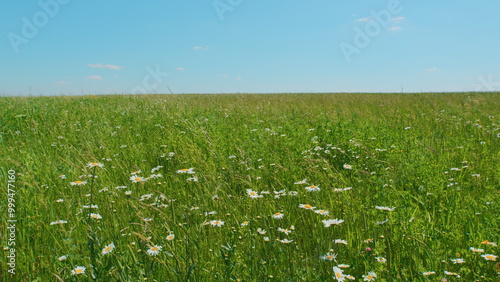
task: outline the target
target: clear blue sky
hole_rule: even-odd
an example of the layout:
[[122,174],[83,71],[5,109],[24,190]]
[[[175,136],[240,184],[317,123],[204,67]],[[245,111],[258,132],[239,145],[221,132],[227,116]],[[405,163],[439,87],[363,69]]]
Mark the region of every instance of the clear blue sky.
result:
[[38,1],[3,1],[0,5],[0,95],[65,95],[131,93],[169,93],[168,86],[175,93],[238,93],[301,92],[400,92],[404,92],[500,90],[500,0],[465,1],[461,0],[420,1],[416,0],[368,0],[334,1],[330,0],[302,1],[209,0],[199,1],[176,0],[110,1],[42,0]]

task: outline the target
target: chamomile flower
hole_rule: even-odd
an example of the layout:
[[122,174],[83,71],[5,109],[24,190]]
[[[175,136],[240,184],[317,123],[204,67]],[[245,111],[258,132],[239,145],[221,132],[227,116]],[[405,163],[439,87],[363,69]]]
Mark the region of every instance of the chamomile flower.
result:
[[89,216],[90,217],[96,219],[102,219],[102,216],[99,214],[94,213],[90,213]]
[[271,216],[275,219],[282,219],[284,216],[284,214],[279,212],[276,213]]
[[241,223],[241,226],[246,226],[250,223],[247,221],[245,221]]
[[324,225],[324,227],[330,227],[332,225],[338,225],[344,222],[344,220],[340,219],[329,219],[327,220],[322,220],[322,221]]
[[352,169],[352,166],[348,164],[344,164],[343,167],[345,169]]
[[96,162],[91,162],[93,163],[89,163],[88,162],[87,167],[91,168],[96,167],[100,167],[101,169],[104,165],[102,163]]
[[337,244],[343,244],[348,245],[348,242],[346,240],[340,239],[336,239],[333,241]]
[[174,240],[175,236],[174,234],[170,234],[165,238],[170,241],[173,240]]
[[316,210],[313,212],[326,216],[330,213],[328,211],[324,210]]
[[340,264],[336,267],[343,268],[349,268],[350,266],[351,265],[344,264]]
[[286,229],[285,229],[278,227],[278,229],[277,230],[286,234],[287,235],[292,232],[292,230]]
[[497,243],[488,241],[489,240],[484,240],[486,241],[481,242],[481,244],[484,244],[492,246],[497,246]]
[[375,206],[376,209],[387,211],[391,211],[391,212],[395,210],[395,207],[389,208],[390,207],[380,206]]
[[459,276],[459,274],[454,272],[444,271],[444,274],[447,275],[455,276]]
[[385,263],[388,261],[383,257],[378,257],[374,258],[379,262],[381,263]]
[[213,220],[209,222],[211,225],[215,227],[215,226],[222,227],[220,226],[224,225],[224,221],[218,220]]
[[86,267],[82,266],[76,266],[71,272],[72,275],[84,274],[85,273]]
[[295,184],[307,184],[307,179],[303,179],[303,180],[293,183]]
[[246,190],[247,194],[251,197],[249,198],[261,198],[264,196],[257,193],[258,192],[251,190],[253,189],[248,189]]
[[310,210],[313,210],[317,207],[314,207],[309,204],[299,204],[299,207],[302,208]]
[[146,181],[147,179],[144,178],[136,175],[132,175],[130,178],[130,179],[133,183],[142,182]]
[[499,257],[498,256],[491,254],[485,254],[480,256],[483,257],[485,260],[490,261],[497,261],[495,260]]
[[286,244],[288,244],[294,241],[292,240],[285,239],[281,240],[277,240],[280,242]]
[[465,263],[465,260],[460,258],[456,259],[452,259],[450,260],[454,263],[452,264],[458,264]]
[[190,168],[188,169],[182,169],[175,171],[178,173],[194,174],[195,173],[194,168]]
[[266,234],[267,231],[264,229],[259,228],[258,227],[257,232],[262,235]]
[[362,275],[363,281],[372,281],[377,277],[375,272],[370,272],[366,275]]
[[59,199],[55,201],[59,203],[64,202],[64,199]]
[[473,247],[470,247],[469,249],[474,252],[479,253],[483,253],[484,251],[484,249],[477,249]]
[[333,253],[329,253],[331,252],[328,253],[320,257],[321,260],[327,261],[331,261],[336,260],[337,254]]
[[50,225],[61,224],[61,225],[67,223],[67,221],[65,220],[60,220],[52,222],[51,221]]
[[319,186],[313,185],[309,186],[304,188],[309,192],[315,192],[320,191],[320,190]]
[[71,182],[69,183],[73,186],[79,186],[87,184],[87,182],[85,181],[76,180],[78,181]]
[[68,256],[64,255],[57,258],[59,261],[64,261],[68,258],[66,257]]
[[334,278],[338,281],[344,281],[345,279],[345,275],[343,274],[343,270],[340,268],[335,266],[334,268],[333,266],[334,276],[335,274]]
[[162,246],[161,246],[156,245],[152,247],[147,250],[147,252],[150,256],[154,256],[158,255],[162,248]]
[[114,243],[113,242],[103,248],[102,253],[102,255],[105,255],[111,253],[115,247]]
[[423,272],[422,275],[427,276],[432,275],[436,273],[435,271],[429,271],[427,272]]

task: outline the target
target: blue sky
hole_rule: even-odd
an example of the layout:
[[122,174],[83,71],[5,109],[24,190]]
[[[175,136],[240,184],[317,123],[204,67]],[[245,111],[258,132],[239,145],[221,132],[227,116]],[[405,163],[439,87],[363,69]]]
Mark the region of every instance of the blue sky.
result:
[[469,1],[367,0],[338,1],[326,0],[307,1],[195,0],[149,1],[41,0],[37,1],[4,1],[0,6],[2,22],[0,29],[0,95],[60,95],[152,93],[241,93],[306,92],[378,92],[500,91],[499,16],[500,0]]

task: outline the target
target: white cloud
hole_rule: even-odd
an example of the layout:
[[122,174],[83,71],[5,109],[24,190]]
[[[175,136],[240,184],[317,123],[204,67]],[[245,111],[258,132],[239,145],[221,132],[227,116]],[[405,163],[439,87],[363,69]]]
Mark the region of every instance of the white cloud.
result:
[[88,64],[89,67],[94,68],[103,68],[117,70],[123,69],[123,67],[115,65],[107,64],[103,64],[97,63],[99,64]]
[[396,17],[391,19],[392,21],[392,22],[396,23],[401,21],[405,19],[405,17],[403,17],[399,16],[401,17]]
[[182,67],[179,67],[175,69],[178,69],[176,70],[182,71],[186,70],[186,69]]
[[402,29],[402,28],[398,26],[392,26],[394,27],[389,27],[388,30],[393,31],[403,30]]
[[363,22],[371,21],[373,19],[370,17],[364,17],[366,18],[361,18],[356,20],[356,21]]
[[425,69],[425,71],[432,72],[438,71],[438,68],[434,67],[433,68],[429,68]]
[[208,46],[203,47],[201,46],[196,46],[192,48],[195,50],[205,50],[209,49]]
[[101,76],[97,75],[93,75],[91,76],[87,76],[86,79],[91,80],[103,80],[103,78]]
[[243,80],[243,78],[239,77],[237,77],[236,80]]
[[59,81],[55,84],[53,85],[58,86],[64,85],[69,83],[65,81]]

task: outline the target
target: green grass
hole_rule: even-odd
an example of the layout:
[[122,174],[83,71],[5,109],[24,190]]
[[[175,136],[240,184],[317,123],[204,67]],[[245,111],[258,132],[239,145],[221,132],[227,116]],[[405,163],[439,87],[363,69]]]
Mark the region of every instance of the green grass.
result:
[[[1,158],[2,208],[7,206],[8,170],[15,170],[16,228],[16,276],[9,275],[5,249],[0,271],[0,280],[39,281],[92,281],[92,273],[101,281],[299,281],[332,280],[334,265],[349,264],[344,271],[359,280],[370,271],[377,273],[376,281],[435,281],[445,277],[451,281],[456,278],[443,272],[457,272],[463,281],[495,281],[499,278],[498,261],[486,261],[481,254],[499,255],[498,246],[481,242],[498,242],[500,235],[500,129],[500,93],[446,93],[440,94],[320,94],[258,95],[170,95],[1,98],[0,151]],[[137,176],[148,177],[156,166],[162,177],[134,183],[130,179],[132,172],[142,170]],[[7,210],[2,209],[2,243],[6,247],[9,238]],[[293,183],[305,179],[322,190],[307,193],[306,186]],[[301,203],[329,211],[327,217],[300,207]],[[343,223],[325,228],[322,219],[344,219]],[[261,198],[251,199],[246,190],[270,192]],[[148,255],[147,250],[156,244],[163,247],[157,256]],[[101,249],[113,242],[116,247],[111,253],[102,256]],[[70,275],[77,265],[87,267],[84,275]],[[320,257],[330,252],[338,255],[335,261],[323,261]],[[182,174],[175,171],[193,167],[196,174]],[[220,227],[207,225],[212,219],[226,222]],[[99,213],[103,219],[89,219],[90,211]],[[288,235],[277,230],[293,226],[294,230]],[[101,162],[105,167],[86,167],[90,162]],[[395,211],[378,210],[375,206],[395,207]],[[71,186],[75,180],[87,181],[87,185]],[[450,259],[463,258],[466,263],[454,264]],[[485,249],[483,253],[471,252],[470,247]],[[334,239],[345,239],[348,245],[334,243]],[[281,220],[271,216],[278,212],[285,214]],[[287,195],[274,197],[279,190],[285,190]],[[58,220],[67,220],[66,224],[49,224]],[[287,244],[276,241],[286,238],[293,241]],[[425,271],[436,271],[435,275],[423,276]],[[353,188],[339,193],[333,188]],[[385,257],[386,263],[377,262],[376,257]],[[175,240],[166,240],[168,234],[175,234]],[[93,203],[98,209],[83,208]],[[258,228],[267,230],[265,235],[259,234]],[[198,182],[186,180],[195,175]]]

